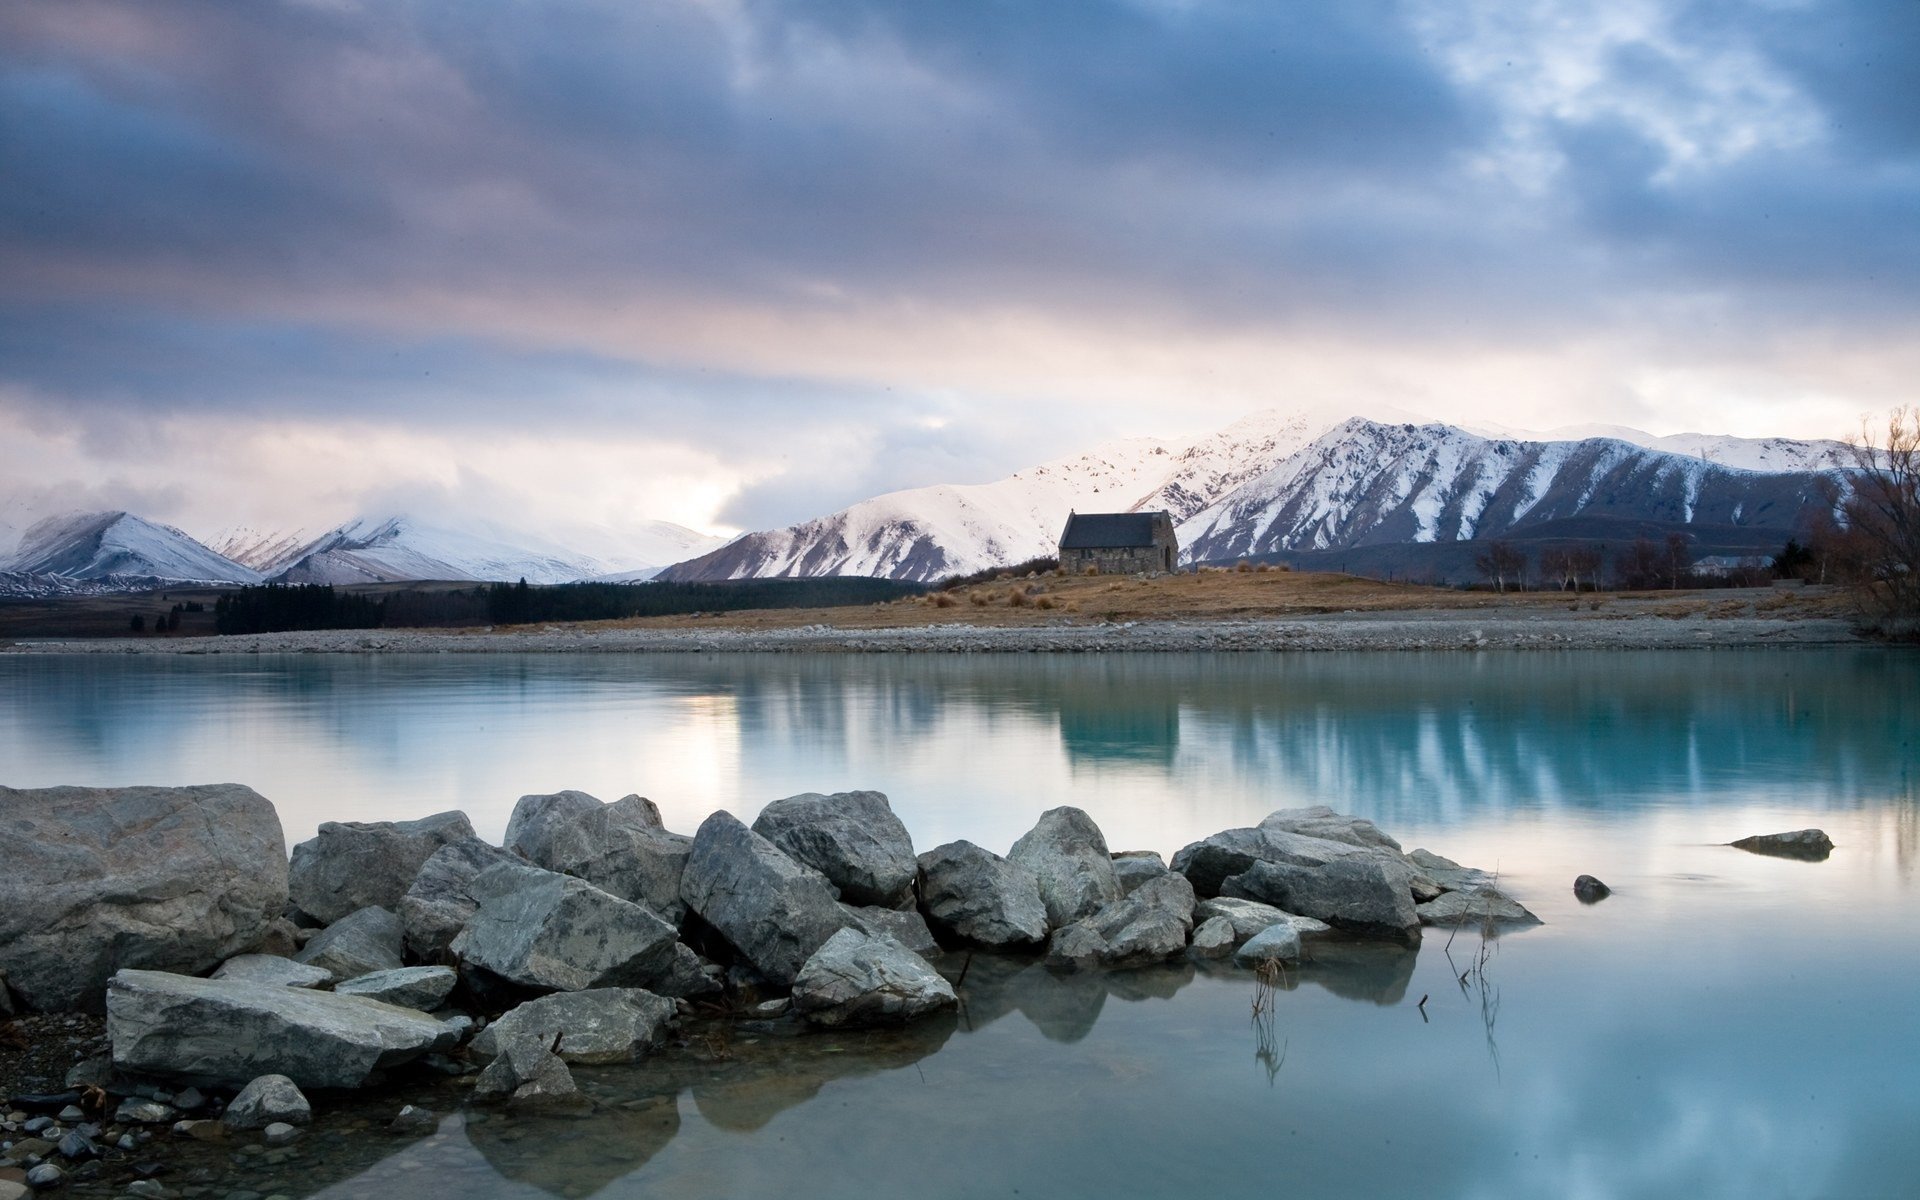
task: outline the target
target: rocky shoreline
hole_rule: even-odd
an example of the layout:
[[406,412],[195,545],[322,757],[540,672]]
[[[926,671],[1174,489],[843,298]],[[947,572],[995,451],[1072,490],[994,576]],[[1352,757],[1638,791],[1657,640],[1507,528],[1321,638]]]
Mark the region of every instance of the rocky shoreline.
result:
[[1676,608],[1551,613],[1536,607],[1503,609],[1358,611],[1307,616],[1039,624],[1028,626],[945,624],[884,628],[851,628],[820,624],[788,628],[739,628],[717,621],[705,628],[554,626],[536,629],[319,631],[195,638],[129,638],[26,642],[0,647],[0,653],[173,655],[311,653],[344,654],[408,653],[1063,653],[1235,651],[1518,650],[1620,650],[1853,645],[1866,642],[1849,621],[1837,617],[1713,615]]
[[665,830],[655,805],[635,795],[607,804],[577,791],[522,797],[501,847],[480,840],[461,812],[396,822],[330,823],[288,855],[273,805],[244,786],[0,791],[0,826],[21,867],[0,881],[0,993],[15,1039],[42,1044],[0,1086],[0,1197],[68,1186],[74,1194],[222,1196],[219,1169],[185,1164],[212,1148],[242,1167],[279,1168],[297,1159],[314,1114],[347,1113],[396,1137],[430,1137],[443,1118],[400,1097],[433,1095],[462,1122],[573,1116],[605,1109],[575,1073],[621,1068],[672,1071],[675,1056],[746,1030],[801,1044],[845,1030],[948,1029],[962,1005],[989,1006],[1011,978],[1147,980],[1172,968],[1249,971],[1377,945],[1409,958],[1424,925],[1515,926],[1536,920],[1486,874],[1399,844],[1368,822],[1320,808],[1289,810],[1189,845],[1166,864],[1155,853],[1114,851],[1082,810],[1052,808],[1003,856],[962,840],[919,853],[881,793],[804,794],[769,803],[750,827],[720,810],[690,836]]

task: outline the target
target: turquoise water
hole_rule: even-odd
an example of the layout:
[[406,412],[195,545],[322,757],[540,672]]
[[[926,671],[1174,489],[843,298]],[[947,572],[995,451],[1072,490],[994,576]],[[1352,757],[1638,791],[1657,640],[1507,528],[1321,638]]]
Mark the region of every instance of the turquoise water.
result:
[[[1920,987],[1920,655],[1850,650],[1743,653],[1053,657],[708,656],[203,659],[0,658],[0,782],[17,785],[241,781],[276,800],[293,841],[324,819],[378,819],[462,807],[494,837],[519,793],[578,786],[607,798],[639,790],[683,830],[717,806],[743,815],[795,790],[886,790],[922,848],[962,835],[1001,852],[1044,808],[1071,802],[1096,816],[1115,847],[1162,850],[1284,807],[1317,802],[1372,817],[1404,842],[1491,869],[1548,923],[1498,940],[1466,986],[1479,937],[1428,937],[1419,951],[1330,951],[1285,982],[1269,1028],[1250,1020],[1250,976],[1190,968],[1062,979],[1025,960],[975,959],[961,1019],[893,1034],[744,1038],[722,1051],[680,1051],[651,1066],[580,1072],[603,1112],[575,1122],[450,1121],[437,1138],[358,1154],[287,1185],[328,1196],[926,1196],[1893,1197],[1920,1191],[1920,1046],[1912,1013]],[[1814,824],[1838,844],[1823,864],[1759,858],[1718,843]],[[1587,908],[1569,890],[1583,871],[1605,878],[1616,895]]]

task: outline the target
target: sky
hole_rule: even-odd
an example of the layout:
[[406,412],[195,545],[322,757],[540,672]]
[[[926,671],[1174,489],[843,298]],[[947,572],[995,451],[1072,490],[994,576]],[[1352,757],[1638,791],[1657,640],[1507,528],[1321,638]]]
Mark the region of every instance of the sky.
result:
[[1920,353],[1920,0],[1348,0],[1292,4],[1203,0],[817,0],[260,0],[24,0],[0,7],[0,522],[71,508],[126,508],[206,535],[231,526],[320,529],[364,512],[469,513],[532,527],[664,519],[716,532],[785,525],[893,488],[984,480],[1118,436],[1198,436],[1257,409],[1333,405],[1537,429],[1591,422],[1754,436],[1843,437],[1913,394]]

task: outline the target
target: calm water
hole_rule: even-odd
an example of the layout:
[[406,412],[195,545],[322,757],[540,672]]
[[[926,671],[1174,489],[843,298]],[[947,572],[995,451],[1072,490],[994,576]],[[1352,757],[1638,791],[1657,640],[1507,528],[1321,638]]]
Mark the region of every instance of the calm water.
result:
[[[580,1073],[609,1115],[553,1124],[454,1121],[426,1143],[360,1146],[282,1186],[329,1196],[925,1196],[1893,1197],[1920,1192],[1920,952],[1920,657],[1859,650],[1691,654],[1032,657],[504,657],[213,659],[0,658],[0,783],[248,782],[278,803],[292,841],[325,819],[379,819],[461,807],[496,838],[518,794],[567,788],[650,795],[681,830],[719,806],[749,818],[767,801],[799,790],[884,789],[923,848],[962,835],[1001,852],[1045,807],[1070,802],[1095,814],[1115,847],[1162,850],[1286,806],[1320,802],[1374,818],[1403,841],[1494,869],[1548,924],[1499,940],[1476,987],[1457,982],[1479,939],[1429,937],[1421,950],[1329,953],[1287,982],[1269,1031],[1249,1021],[1250,977],[1185,969],[1060,979],[1025,961],[975,960],[962,1019],[889,1035],[818,1035],[773,1045],[742,1040],[721,1063],[686,1054],[649,1067]],[[1828,829],[1839,849],[1819,865],[1754,857],[1715,843],[1809,824]],[[1599,874],[1617,894],[1589,909],[1568,890],[1578,872]]]

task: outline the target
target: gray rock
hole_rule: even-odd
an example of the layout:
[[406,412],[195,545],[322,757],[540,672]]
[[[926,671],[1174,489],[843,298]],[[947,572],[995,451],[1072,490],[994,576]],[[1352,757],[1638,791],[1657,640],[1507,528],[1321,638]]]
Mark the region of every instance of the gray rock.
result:
[[635,1062],[663,1043],[676,1014],[672,1000],[639,988],[605,988],[551,995],[524,1003],[494,1021],[472,1042],[471,1051],[485,1060],[499,1056],[503,1047],[521,1039],[531,1039],[552,1048],[558,1039],[558,1054],[566,1063],[592,1065]]
[[284,916],[271,921],[258,941],[249,948],[248,953],[290,958],[302,944],[300,928]]
[[728,943],[770,981],[789,986],[806,960],[848,922],[825,876],[797,861],[723,810],[710,815],[698,829],[682,883],[686,904],[726,939]]
[[1575,896],[1581,903],[1591,905],[1612,895],[1610,887],[1602,881],[1591,875],[1584,874],[1577,877],[1573,886]]
[[508,1101],[518,1108],[555,1111],[578,1110],[587,1106],[580,1094],[565,1063],[540,1041],[528,1037],[507,1042],[477,1080],[473,1093],[475,1099],[481,1101]]
[[990,947],[1031,946],[1046,940],[1049,928],[1046,908],[1040,897],[1038,882],[1031,872],[972,843],[958,840],[919,855],[919,893],[923,912],[934,929],[950,937]]
[[892,939],[845,928],[835,934],[803,964],[793,984],[792,1005],[807,1021],[836,1028],[901,1023],[958,1005],[954,988],[918,955]]
[[1015,842],[1007,859],[1030,871],[1036,879],[1050,926],[1057,928],[1090,915],[1123,895],[1106,841],[1097,824],[1081,809],[1065,806],[1043,812],[1035,827]]
[[472,893],[472,882],[486,869],[503,863],[520,864],[520,857],[474,837],[460,839],[439,848],[425,861],[398,907],[408,953],[421,962],[451,965],[454,961],[450,944],[468,922],[479,905]]
[[107,980],[123,966],[200,973],[255,945],[287,905],[285,842],[274,806],[250,789],[233,784],[190,787],[0,789],[0,846],[5,846],[5,869],[0,871],[0,971],[28,1009],[102,1011]]
[[298,1140],[301,1132],[292,1125],[284,1122],[275,1122],[268,1125],[262,1130],[263,1140],[266,1145],[276,1147],[289,1145]]
[[30,1200],[31,1194],[30,1190],[26,1184],[12,1179],[0,1179],[0,1200]]
[[1268,833],[1286,833],[1341,843],[1364,849],[1398,855],[1401,849],[1400,844],[1383,832],[1370,820],[1343,815],[1325,806],[1312,806],[1298,809],[1280,810],[1270,814],[1261,821],[1259,828]]
[[409,1104],[404,1106],[388,1125],[389,1132],[404,1136],[427,1136],[436,1132],[439,1125],[439,1116],[432,1111],[421,1107]]
[[1091,916],[1057,930],[1048,946],[1047,966],[1057,969],[1083,969],[1089,966],[1114,967],[1138,965],[1175,958],[1186,951],[1195,903],[1192,887],[1182,874],[1168,872],[1146,883],[1124,898],[1110,903]]
[[726,986],[726,971],[718,965],[703,958],[684,943],[675,943],[671,960],[665,969],[648,981],[647,989],[660,995],[672,998],[691,998],[716,995],[724,991]]
[[1477,891],[1450,891],[1429,902],[1417,906],[1417,913],[1424,926],[1476,925],[1491,921],[1494,925],[1540,924],[1540,919],[1518,902],[1491,887]]
[[1146,882],[1168,871],[1167,865],[1157,852],[1147,851],[1114,852],[1112,860],[1115,876],[1120,885],[1123,895],[1128,894]]
[[1232,919],[1225,916],[1213,916],[1195,928],[1189,948],[1194,957],[1206,959],[1224,957],[1233,953],[1240,942]]
[[99,1158],[101,1151],[91,1138],[79,1130],[69,1130],[60,1139],[57,1145],[58,1153],[71,1162],[84,1162]]
[[312,1117],[309,1101],[293,1080],[282,1074],[264,1074],[249,1081],[228,1105],[221,1118],[223,1124],[234,1130],[258,1130],[276,1122],[298,1125],[308,1124]]
[[1303,938],[1328,934],[1333,928],[1323,921],[1286,912],[1271,905],[1245,899],[1225,896],[1201,901],[1195,906],[1194,918],[1197,923],[1224,917],[1232,924],[1236,945],[1279,923],[1290,923]]
[[882,792],[857,791],[827,795],[808,793],[777,800],[764,807],[751,828],[796,861],[820,871],[849,905],[896,907],[909,898],[918,868],[910,836]]
[[366,907],[340,918],[312,938],[295,956],[295,961],[327,970],[337,979],[348,979],[400,968],[404,961],[404,931],[396,914],[387,908]]
[[1479,869],[1464,867],[1451,860],[1423,849],[1416,849],[1407,855],[1408,862],[1421,874],[1435,882],[1445,892],[1472,892],[1487,889],[1497,889],[1497,879],[1493,874]]
[[109,983],[107,1028],[117,1069],[156,1075],[206,1087],[240,1087],[263,1074],[283,1074],[301,1088],[360,1087],[375,1073],[452,1044],[452,1035],[440,1022],[424,1014],[358,997],[230,980],[209,980],[157,972],[122,970]]
[[198,1088],[188,1087],[174,1094],[173,1103],[176,1107],[184,1111],[192,1111],[197,1110],[205,1106],[207,1102],[205,1095]]
[[52,1190],[64,1185],[67,1176],[57,1165],[46,1163],[35,1167],[28,1171],[25,1178],[28,1186],[38,1190]]
[[115,1124],[170,1124],[177,1116],[177,1111],[168,1105],[137,1097],[127,1097],[117,1106],[113,1118]]
[[848,926],[873,935],[889,937],[922,957],[939,954],[940,948],[925,918],[916,910],[897,910],[873,906],[855,908],[843,906],[849,917]]
[[401,1007],[430,1012],[440,1006],[457,983],[457,973],[450,968],[442,966],[400,967],[362,976],[338,984],[334,990],[336,994],[364,996]]
[[170,1200],[172,1193],[156,1179],[138,1179],[127,1185],[124,1191],[129,1195],[141,1198],[141,1200]]
[[1411,891],[1415,872],[1399,852],[1398,844],[1364,819],[1345,817],[1322,806],[1271,813],[1258,827],[1227,830],[1183,848],[1175,856],[1171,868],[1186,875],[1200,897],[1220,896],[1226,879],[1245,872],[1258,862],[1317,867],[1342,858],[1355,858],[1390,863],[1390,869],[1404,876]]
[[333,982],[337,976],[325,967],[297,961],[291,958],[264,954],[243,954],[227,960],[211,976],[215,979],[230,979],[299,988],[318,988]]
[[670,970],[675,960],[676,929],[647,907],[615,897],[582,880],[533,867],[503,864],[488,869],[471,884],[480,905],[451,948],[462,963],[523,987],[548,991],[569,991],[593,988],[646,986]]
[[691,838],[664,830],[658,808],[643,796],[629,795],[606,805],[584,792],[569,791],[546,795],[525,795],[517,803],[507,829],[505,847],[541,867],[587,880],[615,897],[646,905],[669,921],[677,924],[685,912],[680,893],[681,876],[691,849]]
[[16,1009],[4,970],[0,972],[0,1018],[13,1017],[16,1013]]
[[1244,872],[1222,882],[1223,894],[1268,903],[1285,911],[1319,919],[1349,932],[1410,942],[1418,939],[1420,923],[1408,885],[1408,869],[1404,864],[1371,857],[1340,858],[1315,867],[1259,861]]
[[1815,827],[1796,831],[1746,837],[1730,843],[1732,847],[1758,854],[1809,861],[1823,861],[1830,856],[1834,844],[1825,832]]
[[396,910],[427,859],[444,845],[475,836],[465,813],[446,812],[411,821],[393,822],[324,822],[315,837],[293,848],[288,878],[291,903],[316,924],[328,925],[369,906]]
[[1287,963],[1298,962],[1304,953],[1299,931],[1290,922],[1282,922],[1272,926],[1249,939],[1233,952],[1234,961],[1238,966],[1258,968],[1270,960]]

